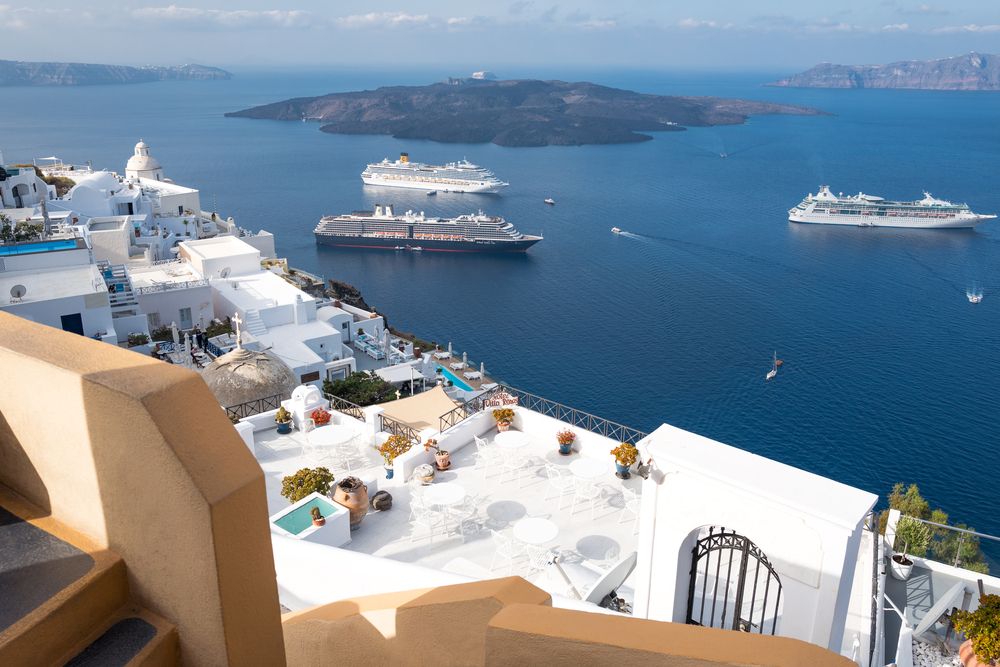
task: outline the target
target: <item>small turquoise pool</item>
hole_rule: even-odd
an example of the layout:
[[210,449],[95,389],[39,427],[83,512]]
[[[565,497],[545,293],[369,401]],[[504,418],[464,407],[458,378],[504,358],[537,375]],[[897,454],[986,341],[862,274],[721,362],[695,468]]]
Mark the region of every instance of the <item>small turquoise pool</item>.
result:
[[73,249],[77,247],[77,243],[76,239],[63,239],[61,240],[46,241],[31,243],[23,243],[15,245],[4,246],[0,246],[0,256],[7,256],[51,251],[56,250]]
[[442,366],[438,365],[438,367],[446,378],[452,381],[454,385],[465,391],[474,391],[474,389],[448,369]]
[[311,509],[318,506],[323,517],[329,517],[338,512],[348,511],[346,509],[322,498],[315,498],[272,522],[292,535],[297,535],[312,525]]

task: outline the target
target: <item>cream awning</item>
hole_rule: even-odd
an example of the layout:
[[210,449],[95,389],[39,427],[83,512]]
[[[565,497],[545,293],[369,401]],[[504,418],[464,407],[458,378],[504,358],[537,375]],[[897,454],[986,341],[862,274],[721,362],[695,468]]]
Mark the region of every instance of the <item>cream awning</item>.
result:
[[458,403],[449,398],[442,387],[438,386],[433,389],[410,397],[383,404],[385,416],[403,423],[418,431],[426,429],[432,429],[438,432],[440,425],[439,418],[456,407]]

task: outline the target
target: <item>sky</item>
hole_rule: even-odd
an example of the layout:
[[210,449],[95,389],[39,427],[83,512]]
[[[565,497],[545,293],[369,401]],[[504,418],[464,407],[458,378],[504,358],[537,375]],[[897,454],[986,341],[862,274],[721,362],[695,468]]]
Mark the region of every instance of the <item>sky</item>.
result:
[[857,64],[938,58],[974,51],[1000,54],[1000,0],[700,0],[497,0],[488,3],[469,0],[394,1],[374,0],[218,0],[206,3],[178,0],[178,4],[64,0],[30,3],[25,0],[0,0],[0,59],[53,60],[137,65],[198,63],[234,69],[300,67],[410,68],[452,66],[457,70],[488,69],[502,75],[505,68],[619,68],[665,70],[740,70],[797,71],[823,61]]

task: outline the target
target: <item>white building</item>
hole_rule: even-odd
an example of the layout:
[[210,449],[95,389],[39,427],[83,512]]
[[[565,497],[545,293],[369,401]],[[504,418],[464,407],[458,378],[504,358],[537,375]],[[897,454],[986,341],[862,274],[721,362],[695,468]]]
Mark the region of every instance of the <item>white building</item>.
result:
[[160,163],[150,154],[148,145],[141,139],[134,147],[134,155],[127,161],[125,174],[128,179],[150,179],[158,181],[163,180],[163,172]]

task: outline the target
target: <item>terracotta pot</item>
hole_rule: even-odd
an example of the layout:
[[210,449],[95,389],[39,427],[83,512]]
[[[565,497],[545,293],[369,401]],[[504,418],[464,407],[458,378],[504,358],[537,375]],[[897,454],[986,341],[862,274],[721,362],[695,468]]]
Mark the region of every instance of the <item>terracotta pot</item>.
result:
[[360,525],[368,511],[369,501],[367,487],[359,478],[349,476],[340,480],[334,488],[333,501],[341,505],[349,510],[350,530],[356,530]]
[[435,454],[435,458],[437,469],[441,471],[446,470],[450,467],[450,453],[447,451],[437,451]]
[[982,661],[976,656],[972,646],[971,640],[967,640],[959,647],[959,656],[962,663],[965,667],[991,667],[991,663]]
[[497,429],[499,432],[503,432],[507,431],[510,427],[510,423],[506,422],[497,422]]
[[319,527],[325,525],[326,521],[325,517],[323,518],[317,519],[313,519],[312,522],[313,525]]

